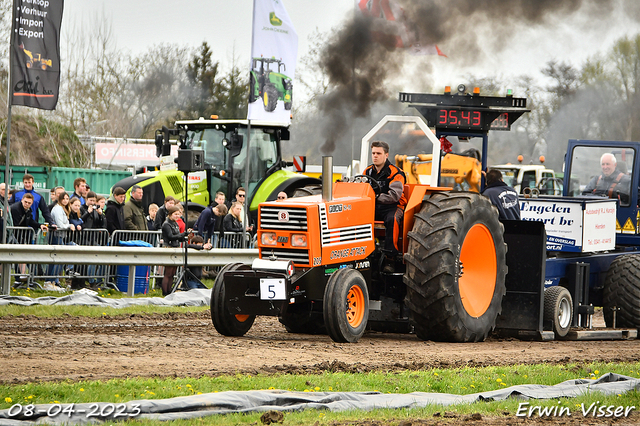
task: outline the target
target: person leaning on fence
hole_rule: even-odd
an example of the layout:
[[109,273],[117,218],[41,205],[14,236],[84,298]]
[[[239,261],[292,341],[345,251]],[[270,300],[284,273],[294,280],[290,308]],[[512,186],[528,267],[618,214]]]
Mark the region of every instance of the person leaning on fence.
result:
[[79,231],[83,229],[84,223],[82,219],[81,206],[80,198],[74,197],[69,200],[69,206],[70,210],[69,215],[69,222],[74,225],[76,230]]
[[[223,228],[225,233],[236,233],[236,235],[225,235],[223,241],[222,239],[221,247],[226,248],[238,248],[242,247],[241,236],[239,236],[243,231],[243,226],[240,220],[240,216],[242,212],[242,204],[236,201],[232,203],[229,213],[223,218]],[[251,227],[247,226],[245,229],[249,231]]]
[[228,212],[226,205],[222,204],[213,204],[206,208],[199,216],[194,225],[194,228],[201,237],[206,241],[210,243],[215,247],[217,242],[217,236],[219,236],[221,232],[223,219]]
[[16,191],[10,199],[10,204],[13,204],[21,200],[25,194],[31,194],[33,198],[32,214],[34,221],[39,222],[39,211],[41,212],[44,220],[44,222],[51,223],[53,222],[52,216],[48,207],[43,197],[34,190],[34,177],[28,173],[23,176],[23,189]]
[[174,206],[177,201],[172,195],[165,197],[163,206],[160,207],[157,212],[154,221],[154,225],[157,230],[161,229],[165,221],[167,216],[167,212],[168,208]]
[[125,228],[123,206],[124,208],[124,202],[126,191],[120,187],[115,187],[112,194],[106,204],[106,209],[105,213],[107,229],[111,235],[117,230],[124,230]]
[[33,229],[37,232],[40,229],[44,230],[48,228],[43,224],[38,223],[33,219],[32,212],[32,206],[34,199],[31,194],[28,193],[23,195],[22,199],[11,206],[11,215],[13,219],[14,226],[19,227],[29,227]]
[[[172,206],[167,209],[167,218],[162,226],[162,233],[163,243],[165,247],[174,248],[179,248],[181,242],[185,241],[186,237],[191,230],[184,232],[180,232],[179,226],[177,222],[181,215],[180,210],[177,206]],[[166,266],[164,270],[164,276],[161,285],[163,296],[170,294],[172,288],[173,278],[177,269],[177,266]]]
[[69,195],[65,192],[59,196],[58,200],[58,204],[53,208],[52,213],[53,219],[55,224],[59,230],[71,229],[73,232],[75,229],[75,225],[69,223],[69,217],[70,212],[69,199]]
[[125,228],[126,230],[139,231],[147,231],[148,229],[146,217],[142,204],[143,190],[139,185],[133,185],[131,189],[130,199],[125,203],[123,209]]
[[100,207],[96,204],[97,200],[97,196],[95,192],[89,191],[87,194],[87,198],[86,203],[81,209],[82,214],[81,218],[84,224],[84,229],[105,229],[106,225],[103,212]]

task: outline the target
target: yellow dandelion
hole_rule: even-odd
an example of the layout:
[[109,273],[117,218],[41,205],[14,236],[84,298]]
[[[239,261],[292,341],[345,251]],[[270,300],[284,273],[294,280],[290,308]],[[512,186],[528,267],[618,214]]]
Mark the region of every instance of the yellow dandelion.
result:
[[329,387],[328,390],[331,391],[333,390],[332,387]]
[[84,392],[84,388],[80,388],[79,390],[80,392]]
[[317,387],[313,388],[316,390],[314,391],[320,391],[320,387],[315,386]]
[[5,402],[8,403],[12,403],[12,399],[9,397],[5,397]]
[[203,393],[199,391],[195,394],[200,395]]
[[105,311],[104,313],[103,311],[102,315],[106,315]]
[[433,375],[438,376],[438,373],[436,372],[433,373],[435,374]]
[[269,390],[274,390],[275,388],[276,387],[272,387],[272,386],[267,389]]
[[121,396],[118,394],[113,395],[117,398],[118,398]]
[[309,389],[305,389],[304,392],[310,392],[310,390]]
[[524,378],[528,378],[528,374],[527,376],[525,373]]
[[475,387],[473,384],[469,386],[472,388],[476,388]]
[[596,375],[600,374],[599,373],[599,370],[595,370],[594,373]]
[[30,395],[26,398],[31,399],[35,398],[34,397],[34,395]]
[[193,387],[189,384],[187,384],[186,387],[190,388]]
[[501,378],[497,378],[499,379],[495,379],[497,380],[495,381],[499,383],[503,381],[502,380]]

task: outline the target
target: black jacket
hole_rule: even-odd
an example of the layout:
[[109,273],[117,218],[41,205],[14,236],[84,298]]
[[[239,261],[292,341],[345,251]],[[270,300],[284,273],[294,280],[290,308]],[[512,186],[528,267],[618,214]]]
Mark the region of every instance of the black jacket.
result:
[[19,201],[10,206],[11,215],[13,220],[13,226],[20,227],[31,227],[37,232],[40,226],[40,224],[33,219],[32,207],[25,211],[21,202]]
[[166,220],[162,226],[162,234],[163,242],[165,247],[180,247],[180,242],[184,241],[187,233],[180,233],[179,229],[179,225],[174,221],[170,220]]
[[125,230],[124,217],[123,204],[118,203],[116,200],[111,198],[107,201],[105,214],[107,229],[111,235],[117,230]]
[[97,209],[95,207],[90,213],[86,205],[81,207],[82,214],[81,218],[84,224],[82,229],[102,229],[106,228],[105,217],[104,213],[102,214],[98,213]]

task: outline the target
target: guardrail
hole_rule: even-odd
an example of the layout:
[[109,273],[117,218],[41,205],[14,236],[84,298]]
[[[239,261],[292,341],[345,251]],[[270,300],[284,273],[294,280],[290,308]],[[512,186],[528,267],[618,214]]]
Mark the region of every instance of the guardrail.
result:
[[[129,265],[129,279],[127,295],[134,296],[135,266],[143,265],[183,266],[184,260],[184,249],[180,248],[101,246],[57,245],[7,244],[0,244],[0,263],[2,263],[2,294],[7,296],[10,292],[10,270],[11,264],[27,263],[32,264],[46,264],[109,265]],[[234,262],[251,263],[258,255],[258,249],[215,249],[208,251],[188,250],[188,265],[193,266],[221,266]]]

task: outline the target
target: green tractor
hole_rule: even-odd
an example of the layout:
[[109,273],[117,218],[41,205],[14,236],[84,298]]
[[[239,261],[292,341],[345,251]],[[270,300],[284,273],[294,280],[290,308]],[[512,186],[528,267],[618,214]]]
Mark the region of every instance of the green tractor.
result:
[[[252,103],[262,97],[265,111],[270,112],[274,111],[277,105],[278,100],[283,101],[285,110],[291,110],[292,104],[292,89],[293,83],[291,78],[281,73],[287,69],[281,59],[259,57],[261,58],[253,58],[253,65],[250,74],[250,95],[249,102]],[[277,64],[277,72],[271,69],[272,64]]]
[[[212,202],[217,191],[225,192],[227,199],[233,199],[237,188],[245,185],[248,161],[248,176],[247,201],[252,219],[256,220],[258,203],[276,200],[278,192],[283,191],[291,196],[314,192],[321,180],[287,170],[292,163],[281,160],[281,140],[289,140],[289,128],[284,126],[252,120],[250,130],[247,120],[201,120],[182,120],[175,123],[176,129],[164,128],[156,131],[156,142],[157,154],[161,159],[161,170],[141,174],[123,179],[114,186],[123,187],[128,193],[135,183],[144,189],[143,205],[154,203],[162,205],[165,197],[170,195],[181,201],[189,201],[189,223],[195,222],[195,217]],[[204,150],[204,171],[189,173],[188,198],[184,193],[184,174],[178,170],[171,153],[170,138],[177,139],[180,149]]]

